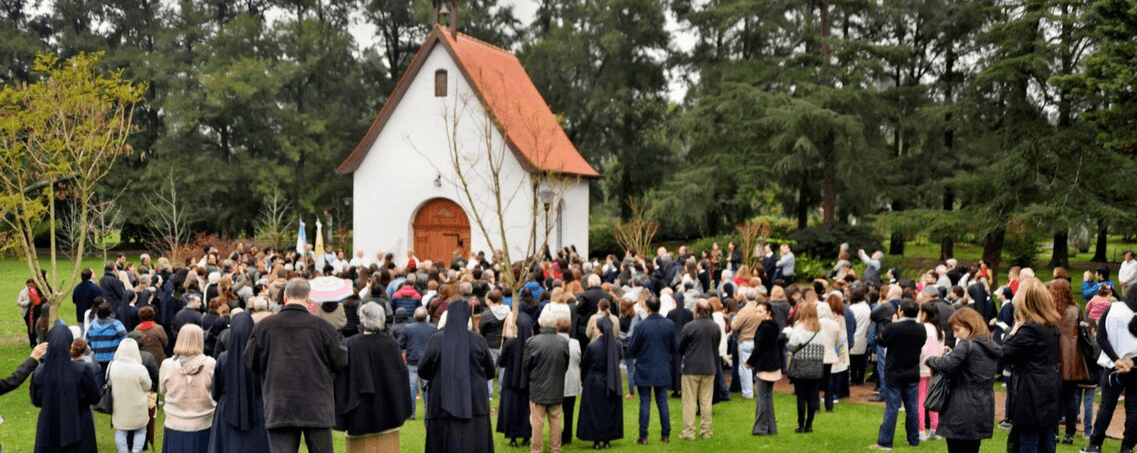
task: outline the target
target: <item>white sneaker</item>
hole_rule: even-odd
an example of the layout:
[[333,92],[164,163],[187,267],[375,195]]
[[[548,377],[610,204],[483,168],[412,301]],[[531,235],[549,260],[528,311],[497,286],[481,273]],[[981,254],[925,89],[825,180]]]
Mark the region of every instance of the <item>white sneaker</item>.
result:
[[927,442],[929,438],[927,432],[921,431],[919,434],[919,440],[922,442]]
[[891,451],[893,449],[890,447],[886,447],[879,444],[874,443],[868,447],[868,449],[873,450]]

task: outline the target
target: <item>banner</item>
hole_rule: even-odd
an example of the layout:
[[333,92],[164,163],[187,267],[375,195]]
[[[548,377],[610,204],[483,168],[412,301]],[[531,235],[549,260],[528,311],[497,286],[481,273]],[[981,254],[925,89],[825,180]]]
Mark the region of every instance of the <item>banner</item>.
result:
[[298,238],[296,244],[296,252],[299,256],[304,254],[307,243],[306,239],[305,224],[302,219],[299,222]]

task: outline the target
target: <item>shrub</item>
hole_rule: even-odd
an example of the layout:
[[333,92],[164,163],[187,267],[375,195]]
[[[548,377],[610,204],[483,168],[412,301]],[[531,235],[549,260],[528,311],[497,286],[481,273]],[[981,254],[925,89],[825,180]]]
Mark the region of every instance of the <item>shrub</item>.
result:
[[851,256],[860,248],[870,252],[881,247],[883,239],[872,227],[863,226],[841,225],[828,230],[822,227],[812,227],[796,231],[789,237],[796,242],[795,251],[795,256],[806,255],[821,260],[834,260],[838,254],[841,243],[848,243]]
[[795,264],[794,268],[795,280],[799,283],[808,282],[818,278],[825,278],[827,273],[832,267],[822,260],[809,256],[795,254]]
[[764,215],[752,218],[748,221],[757,225],[768,226],[770,229],[769,238],[788,238],[797,230],[797,224],[795,220],[779,216],[769,215]]
[[696,257],[700,256],[703,251],[710,251],[712,248],[714,243],[718,243],[721,249],[725,252],[728,248],[728,244],[734,240],[737,245],[739,240],[737,237],[730,235],[720,235],[716,236],[709,236],[700,238],[692,242],[686,243],[691,252],[695,254]]

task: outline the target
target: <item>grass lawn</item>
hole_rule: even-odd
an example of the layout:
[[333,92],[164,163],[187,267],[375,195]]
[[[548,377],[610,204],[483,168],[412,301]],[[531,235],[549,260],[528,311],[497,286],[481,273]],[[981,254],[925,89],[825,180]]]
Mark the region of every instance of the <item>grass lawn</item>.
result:
[[[650,445],[646,447],[633,445],[638,432],[637,410],[638,400],[625,400],[624,409],[625,439],[613,443],[613,450],[655,452],[739,451],[808,452],[828,453],[866,450],[875,440],[882,413],[881,407],[843,402],[837,405],[834,413],[818,413],[813,435],[793,434],[797,422],[793,395],[777,394],[775,400],[780,435],[760,438],[750,436],[754,407],[752,403],[737,397],[732,401],[714,406],[714,439],[688,442],[677,439],[681,429],[681,408],[679,400],[671,399],[672,444],[659,444],[658,414],[653,412]],[[0,305],[0,374],[6,375],[28,356],[29,350],[15,299],[27,276],[26,265],[18,260],[0,260],[0,300],[8,301]],[[31,405],[26,382],[21,388],[0,397],[0,413],[5,421],[0,426],[0,444],[8,452],[31,452],[33,447],[38,409]],[[425,433],[421,420],[408,422],[402,429],[402,452],[422,451]],[[109,416],[96,413],[96,426],[100,452],[115,452]],[[996,430],[995,437],[985,442],[982,451],[996,453],[1005,452],[1006,431]],[[945,452],[947,447],[943,441],[933,441],[919,447],[920,452]],[[498,451],[514,451],[519,453],[528,449],[511,449],[500,435],[494,435]],[[578,440],[563,450],[568,451],[591,450],[591,443]],[[74,307],[68,300],[62,307],[63,319],[74,321]],[[1074,446],[1058,445],[1059,452],[1074,452],[1086,442],[1079,439]],[[336,452],[344,451],[343,433],[335,433]],[[1105,446],[1105,451],[1117,451],[1119,442],[1111,440]],[[898,445],[903,445],[903,422],[900,422],[897,440]],[[162,415],[159,410],[158,435],[160,449]],[[99,270],[98,260],[90,260],[88,265]],[[905,446],[897,446],[898,451],[913,450]]]

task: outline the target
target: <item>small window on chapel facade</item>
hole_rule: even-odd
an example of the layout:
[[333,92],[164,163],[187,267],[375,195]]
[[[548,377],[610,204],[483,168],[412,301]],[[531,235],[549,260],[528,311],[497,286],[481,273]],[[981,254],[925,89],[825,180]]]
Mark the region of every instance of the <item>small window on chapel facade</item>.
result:
[[435,72],[435,97],[445,97],[447,94],[447,71],[440,69]]

